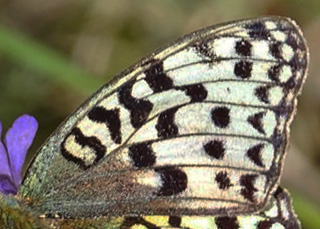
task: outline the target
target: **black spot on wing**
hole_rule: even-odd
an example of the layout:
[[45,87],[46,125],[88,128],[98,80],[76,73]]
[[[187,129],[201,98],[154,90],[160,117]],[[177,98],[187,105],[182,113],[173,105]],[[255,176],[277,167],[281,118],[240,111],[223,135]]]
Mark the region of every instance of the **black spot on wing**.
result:
[[230,188],[230,187],[234,185],[232,184],[231,183],[230,178],[228,176],[227,172],[224,171],[217,173],[215,177],[215,180],[218,184],[219,189],[226,190]]
[[284,86],[285,92],[289,92],[289,91],[298,87],[298,85],[299,85],[301,84],[297,82],[294,76],[292,77],[290,77],[283,85],[282,83],[283,88]]
[[252,161],[257,165],[261,167],[264,167],[264,165],[261,158],[261,152],[264,147],[264,144],[258,144],[248,149],[246,155],[247,153],[248,158]]
[[161,227],[156,226],[156,225],[145,220],[144,218],[140,217],[134,217],[126,216],[121,226],[120,225],[120,229],[126,229],[135,228],[135,226],[140,227],[138,226],[143,226],[148,229],[161,229]]
[[169,216],[169,221],[168,221],[170,226],[179,228],[181,225],[181,217],[177,216]]
[[155,127],[158,133],[158,137],[163,138],[167,138],[172,137],[178,135],[178,128],[174,122],[174,118],[175,114],[178,109],[179,108],[175,107],[164,111],[159,115],[157,123]]
[[148,143],[145,142],[141,143],[135,144],[129,147],[129,151],[128,154],[129,156],[132,160],[134,166],[138,168],[148,167],[153,166],[156,162],[156,156],[152,149],[151,145]]
[[219,217],[215,217],[215,222],[217,225],[218,229],[239,229],[239,224],[236,217],[220,216],[221,217],[217,216]]
[[61,219],[64,217],[59,213],[58,212],[52,213],[48,213],[50,212],[44,214],[44,218],[53,219]]
[[215,141],[210,141],[206,143],[203,147],[206,154],[213,158],[218,159],[223,159],[223,158],[225,154],[225,150],[223,141],[217,140],[213,140]]
[[156,172],[160,175],[162,184],[160,190],[155,194],[158,196],[171,196],[176,195],[186,190],[188,182],[187,176],[185,172],[182,170],[178,168],[171,166],[164,166],[166,167],[156,168],[155,171]]
[[247,79],[247,78],[251,77],[251,73],[253,64],[252,62],[244,61],[240,61],[236,63],[234,67],[234,74],[239,77],[243,79]]
[[[307,59],[308,61],[307,54],[307,49],[304,42],[298,37],[295,31],[291,31],[287,36],[287,38],[285,42],[293,49],[294,55],[290,61],[289,64],[291,67],[294,73],[296,73],[296,71],[301,69],[305,69],[307,65]],[[300,55],[301,51],[304,54]]]
[[275,198],[281,197],[282,196],[279,196],[284,194],[284,191],[282,187],[278,186],[278,187],[274,193],[275,194],[273,194]]
[[285,43],[289,45],[291,47],[292,47],[293,50],[302,49],[300,50],[305,50],[305,47],[300,46],[298,43],[298,41],[296,35],[293,35],[296,33],[292,31],[288,33],[287,36]]
[[273,195],[276,199],[278,207],[281,204],[283,207],[279,209],[278,214],[278,216],[272,219],[275,223],[280,221],[282,225],[286,228],[291,228],[296,229],[301,228],[300,224],[297,219],[295,214],[293,211],[291,203],[291,199],[287,192],[286,192],[280,187],[278,187],[276,191],[275,191]]
[[130,111],[130,114],[131,124],[134,128],[138,128],[142,126],[143,124],[147,119],[153,107],[153,104],[147,100],[134,98],[131,94],[132,90],[133,83],[131,82],[126,84],[120,88],[118,94],[119,102],[124,105],[124,107]]
[[[71,161],[78,165],[83,169],[86,169],[95,164],[99,162],[105,155],[107,150],[105,146],[103,145],[99,139],[93,136],[88,137],[83,135],[82,131],[78,128],[76,127],[72,129],[72,131],[65,137],[64,141],[61,144],[61,152],[62,156],[66,158],[69,161]],[[75,140],[82,148],[87,147],[91,148],[95,151],[96,157],[92,165],[87,165],[84,160],[72,154],[66,149],[65,144],[67,139],[73,135]]]
[[235,49],[237,54],[243,56],[250,56],[251,54],[251,52],[252,46],[250,42],[246,40],[241,40],[237,42],[236,41],[236,45]]
[[146,76],[145,79],[145,80],[153,91],[155,92],[159,92],[167,90],[173,87],[173,82],[171,78],[167,76],[164,72],[163,65],[163,63],[164,62],[155,60],[153,61],[158,63],[152,65],[144,72]]
[[190,96],[191,102],[200,102],[206,99],[206,98],[208,94],[207,90],[205,88],[202,84],[194,84],[192,85],[188,85],[179,87],[178,89],[185,91],[186,95]]
[[121,144],[122,139],[121,134],[121,124],[119,112],[121,110],[117,109],[108,110],[103,107],[99,106],[97,106],[92,109],[88,114],[89,119],[95,122],[101,123],[105,123],[109,130],[111,137],[111,138],[115,143],[120,144]]
[[244,175],[240,177],[240,185],[244,188],[241,188],[240,194],[246,199],[250,201],[251,202],[255,202],[254,195],[254,193],[258,191],[254,186],[254,182],[258,175]]
[[216,107],[211,110],[211,118],[213,122],[216,126],[221,128],[225,128],[229,125],[230,121],[230,109],[226,107]]
[[281,133],[279,133],[275,128],[273,135],[271,137],[271,141],[275,149],[277,149],[281,147],[282,145],[283,147],[284,142],[284,138]]
[[249,30],[249,36],[256,39],[258,38],[267,40],[270,36],[270,32],[266,29],[265,25],[261,22],[258,22],[254,23],[248,24],[246,28]]
[[271,44],[270,45],[270,51],[271,55],[277,59],[281,59],[282,58],[281,45],[283,43],[279,42],[275,42]]
[[289,62],[290,68],[291,66],[292,71],[294,74],[295,75],[297,71],[304,67],[305,67],[302,61],[304,60],[300,58],[299,57],[298,55],[294,55]]
[[253,115],[248,117],[247,120],[257,131],[263,134],[266,134],[264,129],[263,127],[262,118],[263,118],[265,114],[264,112],[261,112],[257,113]]
[[267,219],[269,220],[266,220],[262,221],[257,224],[257,229],[271,229],[273,225],[275,222],[272,222],[274,221]]
[[255,96],[262,102],[266,103],[266,104],[270,103],[268,96],[268,91],[270,88],[270,86],[261,86],[255,89]]
[[197,43],[193,46],[195,49],[199,54],[201,56],[207,57],[211,59],[215,59],[216,57],[216,56],[213,52],[214,50],[209,48],[208,45],[208,41],[205,41]]
[[292,113],[294,109],[294,105],[292,104],[287,105],[286,101],[282,100],[277,106],[271,108],[273,112],[277,115],[276,116],[288,117],[286,116],[289,116],[287,115]]
[[268,71],[268,75],[269,79],[273,80],[271,81],[279,82],[280,78],[279,80],[280,73],[282,69],[282,65],[280,62],[279,64],[272,66]]

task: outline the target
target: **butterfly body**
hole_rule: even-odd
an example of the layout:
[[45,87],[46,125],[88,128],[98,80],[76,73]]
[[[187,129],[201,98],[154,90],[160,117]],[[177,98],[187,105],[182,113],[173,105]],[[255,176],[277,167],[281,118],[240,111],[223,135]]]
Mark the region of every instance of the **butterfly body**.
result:
[[135,225],[143,225],[147,228],[175,227],[195,228],[196,221],[211,228],[240,228],[249,220],[245,217],[255,214],[256,226],[261,222],[278,223],[286,226],[289,219],[295,222],[293,212],[286,216],[280,214],[269,216],[266,209],[280,206],[282,201],[291,212],[290,202],[285,192],[276,193],[288,141],[288,128],[295,112],[296,100],[305,78],[308,59],[307,47],[299,29],[291,19],[277,17],[266,17],[223,24],[195,32],[180,39],[144,59],[98,91],[58,128],[42,147],[29,168],[18,194],[32,211],[43,214],[46,219],[52,219],[53,225],[82,225],[112,228],[129,228]]

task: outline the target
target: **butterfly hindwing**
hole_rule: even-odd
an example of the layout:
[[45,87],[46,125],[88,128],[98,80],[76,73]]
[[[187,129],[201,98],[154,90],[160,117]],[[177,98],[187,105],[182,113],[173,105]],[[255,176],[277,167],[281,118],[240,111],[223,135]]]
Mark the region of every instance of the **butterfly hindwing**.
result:
[[169,215],[135,216],[131,216],[111,218],[87,219],[80,219],[76,220],[72,219],[63,219],[57,222],[60,229],[74,227],[80,228],[90,228],[92,227],[99,228],[144,229],[163,229],[167,228],[202,229],[263,229],[267,228],[292,229],[301,228],[292,209],[290,197],[286,191],[279,187],[273,195],[269,203],[265,209],[256,213],[247,215],[227,216],[179,216]]
[[292,229],[301,227],[300,226],[293,213],[290,199],[286,191],[279,187],[271,199],[271,202],[265,210],[250,215],[226,216],[209,217],[197,216],[159,216],[135,217],[126,217],[122,223],[121,228],[131,228],[135,225],[135,228],[156,228],[186,228],[199,229],[206,228],[215,229],[213,228],[222,229],[250,229],[277,228],[281,229],[290,228]]
[[307,48],[299,28],[291,19],[276,17],[266,17],[224,24],[198,31],[174,42],[165,48],[154,53],[123,73],[115,80],[103,87],[62,124],[43,146],[29,168],[19,194],[29,200],[28,204],[38,211],[48,215],[57,215],[67,218],[156,214],[165,215],[230,215],[250,213],[260,210],[265,206],[277,186],[288,141],[288,129],[294,114],[297,96],[305,79],[308,57]]

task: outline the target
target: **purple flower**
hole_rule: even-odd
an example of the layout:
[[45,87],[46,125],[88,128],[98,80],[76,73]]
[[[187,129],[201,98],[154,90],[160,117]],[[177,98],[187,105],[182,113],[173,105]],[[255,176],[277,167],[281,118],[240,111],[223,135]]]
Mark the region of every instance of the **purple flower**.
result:
[[2,128],[0,121],[0,190],[4,195],[12,194],[16,194],[18,190],[19,186],[21,182],[21,172],[24,161],[28,150],[35,136],[38,126],[38,124],[34,117],[25,114],[16,119],[11,128],[7,132],[2,144],[1,140],[1,136]]

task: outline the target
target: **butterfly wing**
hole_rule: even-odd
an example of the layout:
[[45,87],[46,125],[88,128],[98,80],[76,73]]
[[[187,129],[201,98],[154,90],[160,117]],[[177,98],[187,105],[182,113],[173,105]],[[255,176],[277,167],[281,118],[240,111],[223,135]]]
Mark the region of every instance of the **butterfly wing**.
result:
[[42,147],[29,168],[19,192],[33,209],[48,215],[58,215],[68,218],[103,216],[118,216],[134,214],[219,215],[252,212],[262,209],[277,186],[288,141],[288,128],[295,112],[296,98],[302,86],[306,73],[308,58],[307,48],[299,28],[291,19],[276,17],[266,17],[223,24],[195,32],[176,41],[160,51],[154,53],[123,73],[114,81],[103,87],[61,125]]
[[300,225],[296,218],[295,214],[292,209],[290,197],[286,191],[279,187],[273,195],[270,202],[265,210],[249,215],[240,215],[232,217],[224,216],[219,217],[187,216],[180,217],[168,216],[158,216],[136,217],[129,217],[125,218],[119,227],[123,229],[141,226],[141,228],[187,228],[200,229],[204,228],[235,229],[246,229],[269,228],[281,228],[296,229],[300,228]]
[[123,229],[140,228],[152,228],[156,229],[167,228],[184,228],[201,229],[205,228],[234,229],[256,229],[265,228],[298,229],[302,227],[297,220],[291,205],[290,197],[286,191],[279,187],[270,199],[270,202],[264,210],[256,213],[247,215],[243,214],[235,216],[164,216],[158,215],[133,217],[133,216],[109,218],[81,219],[65,219],[57,220],[56,225],[60,229],[67,228],[119,228]]

